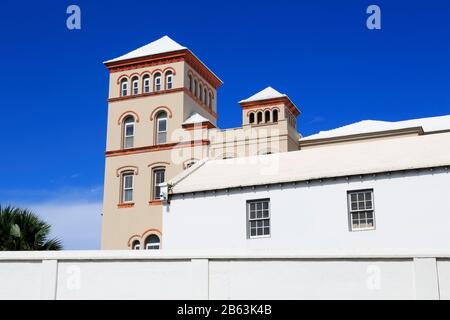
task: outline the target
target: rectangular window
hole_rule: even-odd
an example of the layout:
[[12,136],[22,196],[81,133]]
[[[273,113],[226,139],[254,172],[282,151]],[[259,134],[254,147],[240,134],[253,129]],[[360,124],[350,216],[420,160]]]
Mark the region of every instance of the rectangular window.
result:
[[134,123],[127,123],[125,126],[124,144],[124,148],[132,148],[134,143]]
[[351,231],[356,230],[369,230],[374,229],[374,209],[373,194],[373,190],[361,190],[357,191],[348,191],[348,203],[349,213],[350,227]]
[[149,93],[150,91],[150,80],[151,79],[147,78],[145,79],[144,80],[144,93]]
[[165,182],[165,170],[163,169],[157,169],[153,171],[153,199],[161,199],[161,189],[160,184],[164,182]]
[[167,118],[160,118],[162,119],[158,119],[157,128],[157,144],[163,144],[167,142]]
[[123,174],[122,181],[123,184],[122,201],[124,203],[132,202],[133,200],[133,179],[134,177],[132,173],[126,173],[128,174]]
[[270,237],[270,199],[263,199],[261,200],[253,200],[247,202],[247,220],[248,238],[253,238]]

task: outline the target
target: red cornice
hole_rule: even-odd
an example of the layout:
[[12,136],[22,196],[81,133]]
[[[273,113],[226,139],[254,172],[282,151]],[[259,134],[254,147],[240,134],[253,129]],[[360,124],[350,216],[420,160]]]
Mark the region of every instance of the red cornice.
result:
[[209,129],[216,128],[216,126],[210,122],[209,121],[205,121],[205,122],[189,124],[183,124],[182,126],[185,130],[189,130],[204,129]]
[[197,58],[187,49],[181,50],[136,58],[112,62],[105,63],[105,66],[109,69],[110,73],[120,72],[122,71],[142,68],[152,66],[172,63],[180,61],[185,61],[198,73],[216,89],[222,85],[222,81],[213,73]]
[[211,141],[203,139],[201,140],[195,140],[183,142],[173,143],[169,143],[165,144],[148,146],[136,148],[124,149],[108,151],[105,152],[106,157],[120,156],[125,155],[141,153],[161,151],[164,150],[169,150],[179,148],[192,147],[204,145],[209,145]]
[[256,101],[245,102],[241,102],[240,104],[243,109],[254,109],[268,107],[266,106],[277,104],[281,104],[279,103],[285,104],[294,115],[295,116],[297,116],[301,113],[298,109],[292,102],[288,97],[278,97],[280,98],[275,98]]
[[183,92],[185,88],[172,88],[174,89],[163,90],[154,92],[135,94],[137,95],[130,95],[117,97],[108,99],[108,102],[114,102],[131,99],[141,98],[145,97],[172,93],[179,92]]

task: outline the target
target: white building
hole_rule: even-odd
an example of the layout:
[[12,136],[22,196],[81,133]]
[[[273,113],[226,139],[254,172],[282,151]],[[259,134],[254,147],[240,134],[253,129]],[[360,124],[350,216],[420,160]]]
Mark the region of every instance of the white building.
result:
[[406,252],[413,250],[421,250],[428,252],[450,249],[450,116],[396,122],[365,121],[300,139],[300,150],[290,152],[221,160],[205,159],[168,182],[165,188],[168,193],[163,219],[165,233],[163,249],[293,249],[313,252],[319,250],[361,250],[366,251],[396,249]]

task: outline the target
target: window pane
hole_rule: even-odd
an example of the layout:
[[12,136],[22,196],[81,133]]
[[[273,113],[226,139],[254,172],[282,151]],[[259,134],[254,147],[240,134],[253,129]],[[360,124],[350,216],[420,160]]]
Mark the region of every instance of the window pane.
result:
[[263,209],[268,209],[268,202],[264,202],[263,205]]
[[255,219],[256,217],[256,216],[255,212],[251,211],[250,214],[250,219]]
[[358,193],[358,201],[363,201],[364,199],[364,194],[362,193]]
[[127,202],[132,201],[133,197],[132,199],[132,190],[125,190],[124,195],[124,201]]
[[133,146],[133,138],[132,136],[130,137],[126,137],[125,139],[125,143],[124,147],[127,148],[132,148]]
[[161,144],[166,142],[166,134],[165,132],[163,133],[158,133],[158,144]]
[[251,203],[250,205],[250,209],[253,210],[257,209],[256,208],[256,203]]
[[251,229],[251,236],[256,236],[256,229]]
[[159,132],[164,131],[168,130],[167,129],[167,121],[165,120],[159,120],[159,126],[158,130]]
[[269,227],[265,227],[264,230],[264,235],[269,235],[270,233],[270,228]]
[[355,193],[352,193],[351,196],[351,201],[356,201],[357,199],[357,197]]
[[366,201],[366,209],[371,209],[372,207],[372,202],[370,201]]
[[351,206],[351,210],[357,210],[357,203],[352,203]]
[[132,188],[132,182],[133,176],[129,175],[125,176],[124,177],[124,182],[125,188]]
[[126,128],[126,136],[132,136],[134,133],[134,126],[132,125],[127,125]]
[[262,209],[262,204],[263,203],[259,202],[257,204],[257,209],[260,210]]

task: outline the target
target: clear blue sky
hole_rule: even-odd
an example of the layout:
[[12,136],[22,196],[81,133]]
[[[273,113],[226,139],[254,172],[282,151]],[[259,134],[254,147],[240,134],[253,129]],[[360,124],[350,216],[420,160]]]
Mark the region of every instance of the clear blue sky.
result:
[[[181,44],[188,47],[224,81],[218,96],[219,126],[224,128],[240,126],[241,112],[237,102],[270,85],[289,96],[300,107],[302,114],[298,120],[299,131],[305,135],[365,119],[397,120],[450,114],[450,2],[445,0],[413,1],[359,1],[355,0],[273,1],[159,1],[96,1],[88,0],[60,1],[0,2],[1,113],[0,202],[31,206],[55,224],[55,233],[61,232],[67,248],[98,248],[106,131],[108,72],[101,62],[125,53],[167,34]],[[380,5],[382,14],[382,30],[369,31],[366,27],[366,7],[371,4]],[[66,27],[66,7],[71,4],[79,5],[82,13],[81,30],[70,31]],[[67,236],[68,230],[78,235]]]

